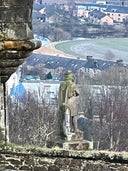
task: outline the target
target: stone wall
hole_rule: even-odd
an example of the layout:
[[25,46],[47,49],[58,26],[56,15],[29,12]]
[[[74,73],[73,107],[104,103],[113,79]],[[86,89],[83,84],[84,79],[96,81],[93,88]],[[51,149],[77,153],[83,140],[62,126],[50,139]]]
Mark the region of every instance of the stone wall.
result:
[[19,170],[26,171],[128,171],[128,153],[118,153],[108,152],[88,151],[70,151],[49,149],[21,148],[14,149],[15,148],[9,148],[1,149],[0,158],[0,171],[21,171]]

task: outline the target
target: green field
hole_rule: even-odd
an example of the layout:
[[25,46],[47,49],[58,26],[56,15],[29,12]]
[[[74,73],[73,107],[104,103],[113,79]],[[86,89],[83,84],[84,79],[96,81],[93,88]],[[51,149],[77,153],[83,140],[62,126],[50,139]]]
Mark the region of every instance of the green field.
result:
[[114,57],[114,60],[121,59],[122,59],[126,62],[128,62],[128,38],[101,38],[99,39],[89,39],[75,40],[60,42],[56,44],[55,48],[64,52],[65,53],[72,55],[77,57],[84,58],[89,55],[93,56],[95,58],[100,58],[104,59],[108,51],[112,53]]

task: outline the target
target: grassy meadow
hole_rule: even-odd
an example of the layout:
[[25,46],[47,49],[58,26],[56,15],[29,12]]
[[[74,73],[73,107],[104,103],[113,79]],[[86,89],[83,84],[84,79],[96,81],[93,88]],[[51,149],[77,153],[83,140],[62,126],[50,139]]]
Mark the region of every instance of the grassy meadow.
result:
[[128,38],[98,38],[96,39],[79,39],[75,40],[65,41],[60,42],[55,45],[55,48],[73,56],[82,58],[86,58],[87,55],[95,57],[93,58],[108,59],[106,58],[113,60],[121,59],[128,63]]

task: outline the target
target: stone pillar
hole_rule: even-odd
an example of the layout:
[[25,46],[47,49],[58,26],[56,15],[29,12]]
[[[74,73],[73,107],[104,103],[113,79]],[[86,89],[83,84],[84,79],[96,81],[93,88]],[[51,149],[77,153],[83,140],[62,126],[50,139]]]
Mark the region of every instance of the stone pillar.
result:
[[[13,72],[14,73],[18,66],[23,63],[25,58],[35,49],[39,48],[41,46],[41,42],[37,41],[33,39],[32,20],[32,18],[33,0],[0,0],[0,102],[1,100],[0,107],[0,128],[3,128],[6,124],[4,120],[6,113],[5,108],[3,108],[3,104],[5,103],[3,97],[3,91],[1,82],[2,84],[3,82],[3,86]],[[0,137],[0,141],[4,139]],[[1,130],[0,133],[2,132]]]
[[35,49],[40,47],[41,43],[40,42],[33,39],[32,22],[32,16],[33,0],[1,0],[0,3],[0,70],[1,82],[5,82],[8,78],[16,69],[19,65],[23,63],[25,58]]

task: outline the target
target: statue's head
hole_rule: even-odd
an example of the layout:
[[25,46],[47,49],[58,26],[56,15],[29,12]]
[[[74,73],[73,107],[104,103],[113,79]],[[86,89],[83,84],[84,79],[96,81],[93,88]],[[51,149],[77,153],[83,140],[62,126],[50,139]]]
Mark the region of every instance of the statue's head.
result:
[[74,77],[72,72],[69,70],[65,72],[65,80],[69,80],[74,81]]

